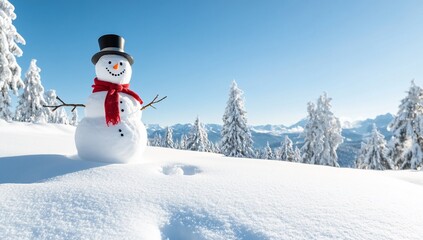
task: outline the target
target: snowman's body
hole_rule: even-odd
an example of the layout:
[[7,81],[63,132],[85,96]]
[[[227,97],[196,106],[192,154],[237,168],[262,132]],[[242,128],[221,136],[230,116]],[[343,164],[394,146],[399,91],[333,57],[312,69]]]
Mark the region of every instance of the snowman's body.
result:
[[[146,130],[141,120],[142,113],[140,104],[135,98],[128,94],[119,92],[119,100],[118,104],[120,113],[120,121],[115,124],[106,124],[105,103],[107,91],[101,91],[95,92],[90,95],[85,108],[85,116],[78,125],[75,134],[75,141],[79,156],[86,160],[119,163],[134,162],[139,161],[147,143],[147,135]],[[95,65],[97,78],[115,84],[125,84],[129,83],[131,76],[131,67],[127,60],[123,57],[118,55],[103,55]]]

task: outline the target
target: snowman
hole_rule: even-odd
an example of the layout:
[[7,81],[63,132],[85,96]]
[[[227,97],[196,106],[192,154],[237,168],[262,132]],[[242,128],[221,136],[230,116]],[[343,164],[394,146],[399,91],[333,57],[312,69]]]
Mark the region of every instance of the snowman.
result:
[[85,115],[78,125],[75,134],[75,141],[78,154],[81,159],[93,161],[99,161],[113,163],[124,163],[140,161],[143,152],[147,143],[147,135],[145,127],[141,121],[142,112],[141,109],[142,100],[136,93],[129,89],[129,83],[131,79],[133,59],[130,55],[124,52],[124,39],[117,35],[110,34],[99,37],[100,52],[96,53],[91,59],[95,67],[96,78],[94,80],[93,91],[86,104]]

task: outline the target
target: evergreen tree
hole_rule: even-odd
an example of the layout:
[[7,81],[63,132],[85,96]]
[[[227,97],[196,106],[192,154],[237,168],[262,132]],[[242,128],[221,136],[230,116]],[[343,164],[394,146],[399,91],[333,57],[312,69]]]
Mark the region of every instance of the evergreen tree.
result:
[[[44,112],[45,110],[47,117],[48,115],[48,122],[50,123],[69,124],[70,122],[68,118],[68,114],[64,108],[58,108],[57,110],[53,111],[49,108],[44,108]],[[57,101],[57,95],[55,90],[48,90],[44,95],[45,100],[47,104],[45,105],[53,106],[58,104]]]
[[164,146],[163,145],[163,143],[162,136],[160,134],[156,133],[151,141],[151,146],[160,147]]
[[184,150],[188,149],[187,148],[187,143],[188,139],[187,135],[183,134],[181,137],[179,147],[179,149]]
[[223,118],[223,125],[221,133],[222,137],[220,147],[221,151],[225,156],[236,157],[254,157],[253,144],[251,133],[247,125],[247,120],[243,97],[242,98],[243,93],[237,86],[236,82],[233,80],[229,95],[229,97]]
[[303,162],[307,162],[313,164],[325,165],[339,167],[336,150],[343,141],[341,134],[341,128],[339,119],[335,117],[331,111],[330,98],[328,98],[326,93],[325,93],[319,97],[316,107],[310,103],[308,108],[309,114],[308,119],[309,121],[304,130],[305,143],[302,149],[303,151]]
[[203,124],[200,121],[198,117],[197,117],[193,126],[191,129],[186,145],[186,148],[189,150],[205,152],[211,152],[210,145],[210,143],[208,139],[208,135],[205,129]]
[[357,156],[357,159],[355,161],[355,167],[358,168],[362,169],[367,167],[362,167],[362,164],[366,161],[365,159],[368,154],[368,146],[364,141],[360,143],[362,144],[361,145],[359,153]]
[[295,157],[295,153],[293,148],[293,144],[290,138],[286,135],[278,152],[278,154],[277,158],[282,160],[285,161],[295,162],[296,161]]
[[[56,105],[57,100],[57,96],[55,90],[49,90],[45,92],[44,96],[45,102],[46,100],[46,105],[52,106]],[[51,123],[55,123],[55,112],[53,112],[51,108],[45,108],[46,113],[48,117],[48,122]]]
[[300,149],[296,146],[295,145],[294,154],[293,162],[301,162],[301,154]]
[[[305,125],[304,130],[301,135],[304,137],[304,144],[301,149],[302,154],[301,158],[301,162],[305,163],[314,164],[319,160],[316,161],[317,154],[316,147],[318,141],[317,136],[321,136],[323,135],[321,133],[317,134],[317,132],[321,130],[317,127],[318,119],[317,121],[316,107],[314,103],[308,102],[307,112],[308,110],[307,124]],[[321,141],[321,139],[318,140]]]
[[263,155],[261,150],[259,149],[254,149],[253,152],[254,150],[254,154],[253,158],[258,158],[256,159],[262,158],[262,154]]
[[423,155],[422,151],[423,147],[423,104],[422,100],[423,98],[423,93],[421,88],[415,85],[414,81],[411,81],[411,86],[405,98],[401,102],[398,112],[393,121],[389,126],[394,135],[391,152],[393,161],[396,169],[416,169],[422,166],[422,161]]
[[68,115],[65,109],[64,108],[60,108],[53,112],[56,114],[55,119],[56,119],[55,123],[62,124],[69,124],[69,122]]
[[175,148],[175,145],[173,141],[173,131],[171,127],[167,127],[166,130],[165,140],[164,143],[164,147],[171,148]]
[[22,51],[17,44],[25,44],[25,40],[23,38],[17,31],[15,27],[11,22],[16,19],[16,15],[14,12],[14,7],[8,0],[0,0],[0,118],[8,121],[12,119],[11,104],[11,98],[9,94],[11,91],[16,95],[18,94],[18,90],[21,89],[24,85],[21,79],[21,69],[17,62],[15,57],[19,57],[22,56]]
[[269,143],[268,141],[264,149],[263,150],[262,157],[260,158],[265,159],[271,160],[275,159],[275,156],[269,144]]
[[361,148],[360,153],[356,161],[356,167],[362,169],[372,169],[379,170],[392,169],[393,165],[391,160],[388,156],[388,150],[386,146],[386,142],[383,135],[378,131],[376,126],[374,123],[372,133],[369,139],[367,139],[366,143],[362,143],[362,147]]
[[214,146],[213,149],[214,149],[213,152],[216,153],[221,154],[221,151],[219,142],[214,142],[213,145]]
[[46,111],[43,105],[46,105],[46,101],[44,99],[44,87],[42,86],[40,74],[41,69],[36,65],[36,60],[32,59],[30,66],[25,76],[24,82],[25,86],[22,93],[19,97],[18,105],[16,110],[15,117],[17,121],[29,122],[46,123],[48,120],[48,116]]
[[77,126],[78,124],[78,111],[75,107],[75,110],[74,108],[72,112],[71,110],[72,117],[70,121],[70,125]]
[[220,153],[219,145],[210,141],[210,146],[211,152],[216,153]]

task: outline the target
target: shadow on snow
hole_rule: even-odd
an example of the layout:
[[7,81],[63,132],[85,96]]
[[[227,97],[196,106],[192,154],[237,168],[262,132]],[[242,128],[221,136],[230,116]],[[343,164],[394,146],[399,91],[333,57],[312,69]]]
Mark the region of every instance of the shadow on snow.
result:
[[33,183],[42,181],[51,178],[83,170],[107,165],[107,163],[95,162],[91,162],[72,159],[66,156],[60,155],[46,154],[44,155],[30,155],[6,157],[0,158],[0,184],[7,183]]

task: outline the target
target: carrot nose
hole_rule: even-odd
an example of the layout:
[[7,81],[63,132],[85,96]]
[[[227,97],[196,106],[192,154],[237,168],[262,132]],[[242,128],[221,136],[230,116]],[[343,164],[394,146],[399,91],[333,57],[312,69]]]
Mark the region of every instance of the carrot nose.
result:
[[116,71],[118,69],[119,65],[118,63],[113,66],[113,67]]

